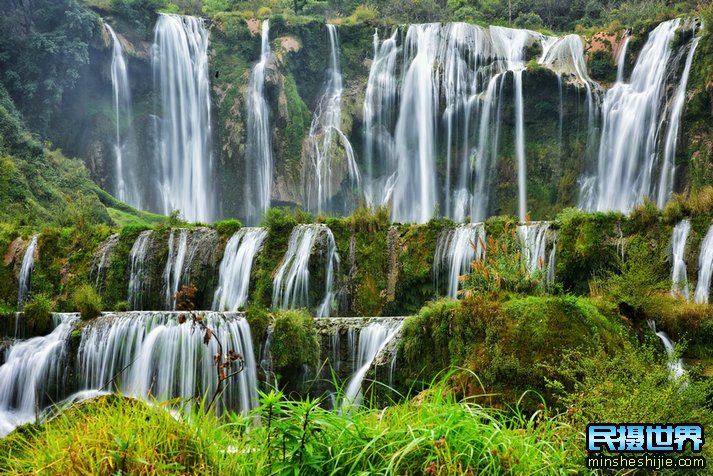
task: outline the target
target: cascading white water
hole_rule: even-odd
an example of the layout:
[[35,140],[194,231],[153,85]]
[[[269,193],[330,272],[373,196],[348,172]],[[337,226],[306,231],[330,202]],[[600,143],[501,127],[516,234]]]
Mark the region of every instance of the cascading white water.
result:
[[18,279],[18,308],[21,308],[30,295],[31,287],[32,274],[34,270],[35,256],[37,249],[38,239],[38,235],[33,235],[25,251],[21,265],[20,272]]
[[[522,215],[526,202],[526,176],[524,138],[524,107],[522,95],[522,73],[525,68],[525,52],[530,44],[545,39],[540,33],[497,27],[484,28],[463,23],[411,25],[404,40],[400,103],[392,105],[399,110],[394,135],[396,167],[378,172],[382,179],[396,173],[392,193],[386,196],[392,200],[392,220],[403,222],[424,222],[432,217],[437,207],[443,215],[461,220],[470,215],[475,222],[487,218],[490,181],[499,143],[504,80],[507,72],[512,72],[514,87],[516,157],[519,163],[519,207]],[[436,160],[442,153],[445,160],[444,175],[436,175]],[[471,139],[477,133],[478,142]]]
[[[590,194],[583,186],[581,207],[589,211],[606,211],[611,210],[628,212],[646,197],[667,197],[668,179],[656,180],[653,176],[659,168],[663,174],[670,173],[660,166],[658,150],[659,133],[666,118],[666,83],[675,67],[672,63],[674,37],[681,24],[680,18],[661,23],[650,34],[638,58],[629,82],[618,82],[606,93],[602,108],[602,132],[599,146],[598,171],[593,181],[583,181],[584,185],[594,187]],[[666,190],[659,190],[663,180]]]
[[213,305],[213,311],[236,311],[247,303],[251,272],[254,259],[262,248],[264,242],[267,237],[267,230],[260,228],[242,228],[234,234],[228,242],[225,251],[219,270],[219,284],[214,296]]
[[159,180],[162,197],[161,211],[168,216],[173,210],[179,210],[188,221],[210,221],[216,217],[212,164],[211,104],[208,57],[208,31],[202,20],[194,17],[160,13],[155,29],[153,52],[154,73],[161,99],[161,118],[159,128]]
[[342,120],[341,115],[341,106],[343,86],[339,56],[339,48],[337,38],[337,30],[334,25],[326,24],[330,47],[329,70],[324,92],[314,113],[307,140],[308,148],[308,171],[305,175],[305,192],[306,208],[319,213],[333,211],[330,203],[333,196],[339,190],[334,189],[335,174],[333,153],[334,144],[341,144],[344,154],[344,159],[352,192],[360,193],[361,183],[360,173],[351,144],[341,129]]
[[551,284],[555,282],[556,274],[556,255],[558,235],[557,231],[551,231],[552,239],[552,246],[547,263],[547,283]]
[[647,321],[649,326],[652,330],[659,338],[664,346],[669,359],[668,364],[667,364],[672,377],[676,379],[682,378],[686,373],[683,365],[682,358],[675,358],[675,348],[673,343],[665,332],[661,331],[657,331],[656,325],[653,320]]
[[[219,382],[213,357],[219,348],[214,338],[206,346],[203,341],[203,333],[194,328],[190,320],[180,325],[176,320],[181,313],[169,312],[136,312],[113,315],[105,315],[83,330],[77,357],[77,367],[84,389],[100,389],[117,390],[126,395],[165,401],[175,398],[190,399],[212,393]],[[222,397],[224,408],[245,412],[257,407],[257,381],[256,366],[249,324],[241,314],[208,312],[202,313],[205,324],[216,334],[223,346],[223,353],[232,350],[241,354],[245,360],[245,369],[226,383],[225,392]]]
[[366,174],[364,186],[365,199],[369,205],[386,205],[391,196],[392,188],[386,186],[396,164],[394,138],[391,132],[395,119],[394,115],[398,92],[396,72],[397,61],[400,50],[395,40],[399,29],[395,29],[391,36],[379,44],[378,30],[374,34],[374,56],[369,74],[363,108],[364,151],[363,151]]
[[621,84],[624,80],[624,74],[625,70],[626,58],[628,47],[631,37],[627,34],[623,40],[620,49],[617,62],[617,71],[616,82]]
[[452,229],[445,230],[439,235],[435,252],[433,273],[438,287],[438,280],[444,274],[448,276],[446,295],[454,299],[458,298],[458,292],[460,288],[459,276],[469,273],[471,262],[476,259],[483,259],[485,255],[485,229],[482,223],[460,225]]
[[112,51],[111,74],[115,115],[115,142],[114,146],[115,162],[115,195],[121,200],[141,209],[143,205],[141,194],[138,188],[138,182],[135,175],[136,169],[137,146],[134,135],[132,121],[131,92],[127,67],[121,42],[109,24],[103,23],[112,38]]
[[79,317],[75,314],[54,315],[52,316],[56,328],[48,335],[15,342],[8,350],[4,364],[0,366],[0,438],[17,426],[34,420],[37,412],[56,396],[46,394],[50,385],[61,386],[63,382],[63,374],[66,368],[66,344],[74,323]]
[[711,281],[713,274],[713,226],[711,226],[705,236],[700,248],[698,267],[698,276],[696,288],[694,294],[694,299],[695,303],[702,304],[708,304]]
[[129,272],[128,301],[132,310],[139,310],[143,308],[143,296],[147,276],[146,261],[148,252],[152,243],[153,235],[153,230],[147,230],[140,233],[133,245],[129,257]]
[[671,109],[664,144],[664,154],[658,190],[657,203],[658,207],[663,208],[673,193],[675,173],[675,163],[677,144],[679,136],[682,113],[686,97],[686,92],[690,73],[695,53],[700,37],[696,37],[691,43],[685,64],[684,69],[678,84]]
[[366,375],[377,357],[396,336],[400,331],[403,325],[403,320],[398,320],[394,319],[389,321],[378,321],[370,324],[359,332],[358,345],[358,349],[355,361],[355,371],[350,378],[343,395],[341,405],[343,412],[355,408],[361,404],[361,386]]
[[246,165],[246,203],[248,207],[247,213],[248,221],[253,224],[257,223],[270,204],[272,190],[273,168],[272,145],[272,133],[269,114],[269,109],[265,94],[265,70],[272,56],[269,38],[269,20],[263,20],[261,30],[261,53],[259,62],[254,66],[249,78],[247,97],[247,120]]
[[[163,276],[165,281],[164,287],[165,293],[165,301],[166,309],[175,310],[176,306],[175,297],[180,288],[184,271],[184,266],[188,249],[188,229],[172,229],[168,241],[168,256]],[[178,236],[175,235],[178,230]]]
[[290,237],[287,251],[273,281],[273,289],[272,306],[286,309],[303,307],[307,309],[311,307],[309,296],[310,278],[309,264],[311,256],[315,251],[315,247],[321,244],[323,255],[325,259],[325,290],[323,299],[315,310],[317,317],[329,317],[333,302],[333,282],[339,262],[339,257],[336,251],[336,243],[330,229],[324,225],[297,225],[293,230]]
[[98,248],[93,260],[89,278],[94,280],[96,290],[101,290],[103,286],[112,253],[119,241],[119,234],[113,234],[102,242]]
[[689,300],[689,289],[685,256],[686,245],[691,227],[690,220],[684,219],[675,226],[673,230],[671,242],[672,252],[672,281],[671,294],[674,296],[682,296],[685,300]]
[[526,224],[519,225],[517,230],[522,249],[522,259],[529,273],[532,274],[539,270],[547,272],[545,268],[547,261],[546,248],[548,239],[550,223],[544,222],[534,222]]

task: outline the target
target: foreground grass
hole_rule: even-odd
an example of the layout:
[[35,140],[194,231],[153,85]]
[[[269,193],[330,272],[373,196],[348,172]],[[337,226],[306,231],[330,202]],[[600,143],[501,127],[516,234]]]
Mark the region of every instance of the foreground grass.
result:
[[457,403],[432,392],[419,403],[407,403],[381,410],[359,410],[349,416],[321,409],[315,401],[291,402],[276,394],[264,395],[259,412],[249,416],[230,415],[223,418],[197,413],[179,421],[163,408],[116,396],[107,396],[73,406],[45,425],[27,425],[0,441],[0,473],[5,474],[279,474],[548,474],[581,473],[583,469],[576,456],[566,449],[583,446],[579,435],[555,420],[539,416],[529,419],[504,415],[473,403]]

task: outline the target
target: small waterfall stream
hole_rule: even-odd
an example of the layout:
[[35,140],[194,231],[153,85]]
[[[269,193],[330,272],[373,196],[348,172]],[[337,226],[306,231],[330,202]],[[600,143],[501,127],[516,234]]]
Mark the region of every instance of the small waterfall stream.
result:
[[155,29],[153,52],[154,75],[160,92],[161,118],[159,122],[159,155],[158,159],[160,191],[162,195],[161,211],[167,216],[174,210],[180,210],[184,218],[190,221],[211,221],[217,216],[214,193],[212,163],[211,102],[208,57],[208,30],[200,18],[170,14],[160,14]]
[[231,237],[226,246],[225,252],[219,268],[219,284],[213,300],[213,311],[236,311],[247,303],[252,268],[254,260],[261,249],[267,236],[267,230],[260,228],[242,228]]
[[343,83],[339,58],[339,50],[336,25],[326,24],[330,47],[329,68],[327,80],[324,93],[319,102],[310,127],[308,141],[309,170],[305,177],[305,193],[307,209],[320,213],[334,211],[330,204],[333,196],[336,192],[333,188],[336,172],[334,168],[333,147],[335,143],[340,144],[343,149],[347,175],[352,188],[358,191],[361,186],[361,177],[352,146],[347,137],[342,131],[341,103],[342,99]]
[[297,225],[293,230],[290,237],[286,254],[273,280],[273,296],[272,301],[273,307],[286,308],[311,308],[309,292],[310,286],[310,259],[319,244],[323,244],[325,261],[325,288],[324,297],[316,309],[316,317],[328,317],[331,310],[333,298],[333,282],[339,262],[339,257],[336,251],[336,244],[331,230],[324,225]]
[[269,114],[269,109],[265,94],[265,70],[272,56],[269,38],[269,20],[263,20],[261,28],[261,53],[259,62],[254,66],[250,76],[247,95],[247,123],[246,162],[247,166],[246,175],[246,186],[245,202],[248,206],[247,214],[250,223],[257,223],[270,204],[272,190],[273,170],[272,143],[272,133]]
[[110,263],[111,254],[119,241],[119,234],[113,234],[100,244],[94,256],[90,272],[90,280],[94,281],[96,290],[99,291],[102,289],[106,277],[106,273]]
[[441,288],[437,282],[442,275],[447,275],[446,295],[454,299],[458,298],[458,292],[460,288],[459,277],[469,272],[471,262],[476,259],[483,259],[485,255],[485,229],[482,223],[463,224],[451,229],[445,230],[439,235],[435,251],[433,273],[437,288]]
[[37,249],[38,239],[39,235],[33,235],[24,253],[18,280],[18,308],[22,308],[23,304],[26,302],[30,295],[31,287],[32,274],[34,270],[35,257]]
[[[554,241],[552,233],[550,231],[550,224],[547,222],[535,222],[517,226],[517,231],[521,243],[523,260],[528,271],[532,274],[539,270],[545,271],[546,275],[550,272],[547,267],[550,262],[554,262],[554,255],[547,256],[546,249],[548,241]],[[553,246],[552,250],[556,249]]]
[[659,338],[664,346],[664,347],[669,358],[668,367],[673,378],[679,379],[685,375],[685,371],[682,360],[681,358],[675,358],[675,346],[666,333],[662,331],[657,331],[656,325],[653,320],[647,321],[649,326],[652,330]]
[[685,300],[689,300],[689,288],[685,258],[686,245],[691,227],[690,220],[684,219],[675,226],[673,230],[671,242],[672,252],[672,279],[671,294],[674,296],[678,295],[683,297]]
[[7,352],[4,364],[0,366],[0,438],[19,425],[33,421],[41,409],[57,397],[63,382],[62,377],[66,367],[66,344],[74,323],[79,317],[75,314],[54,314],[53,319],[55,326],[50,335],[14,342]]
[[133,124],[131,91],[126,61],[121,43],[115,32],[108,24],[104,23],[104,26],[112,38],[112,52],[111,75],[115,115],[115,142],[114,146],[115,162],[115,183],[114,188],[117,198],[135,207],[141,208],[143,206],[136,176],[136,162],[137,146],[133,130]]
[[[179,290],[182,283],[185,262],[188,249],[188,236],[189,230],[185,229],[172,229],[168,241],[168,255],[163,276],[165,281],[164,287],[165,291],[165,303],[166,309],[175,310],[176,305],[175,296]],[[178,232],[176,237],[176,230]]]
[[384,320],[371,323],[360,331],[358,335],[358,344],[355,362],[355,370],[344,390],[342,401],[340,405],[343,411],[347,411],[360,405],[362,397],[361,390],[362,384],[365,377],[375,360],[386,347],[397,335],[400,331],[403,325],[403,321],[394,319],[388,321]]
[[140,233],[133,245],[129,257],[129,273],[128,300],[131,310],[141,310],[143,307],[143,294],[146,288],[147,271],[146,264],[148,256],[148,252],[152,244],[153,236],[153,230],[147,230]]
[[701,244],[698,263],[698,277],[694,295],[694,302],[700,304],[707,304],[709,300],[709,295],[711,283],[711,279],[713,276],[713,225],[711,225]]

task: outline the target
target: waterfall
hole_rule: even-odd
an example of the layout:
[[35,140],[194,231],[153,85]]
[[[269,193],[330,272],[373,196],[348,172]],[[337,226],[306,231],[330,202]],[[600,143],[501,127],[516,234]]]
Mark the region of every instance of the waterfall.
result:
[[435,24],[427,25],[411,25],[408,29],[404,49],[404,57],[413,57],[402,78],[401,101],[399,115],[396,127],[397,176],[393,194],[392,217],[393,221],[425,223],[431,218],[436,202],[436,188],[434,159],[436,151],[436,124],[435,115],[438,110],[438,90],[434,71],[440,30],[440,25]]
[[333,168],[335,157],[333,157],[334,143],[340,143],[344,151],[347,173],[352,191],[358,191],[360,187],[360,174],[352,147],[347,137],[341,130],[341,102],[343,87],[339,56],[336,27],[330,24],[326,24],[330,46],[329,67],[325,90],[320,100],[312,120],[307,141],[308,149],[308,171],[305,175],[305,192],[306,208],[319,213],[334,211],[330,203],[337,190],[332,189],[338,176]]
[[210,221],[217,216],[214,201],[214,186],[212,174],[212,150],[209,71],[208,58],[208,31],[200,18],[170,14],[160,14],[155,29],[153,52],[154,73],[160,93],[161,117],[159,128],[159,180],[162,197],[162,212],[167,215],[174,210],[179,210],[188,221]]
[[234,234],[228,242],[219,268],[219,285],[215,293],[213,303],[213,310],[220,311],[226,310],[235,311],[247,303],[253,261],[261,249],[267,236],[267,230],[260,228],[242,228]]
[[624,83],[624,70],[626,62],[626,57],[628,46],[631,37],[627,34],[623,40],[618,58],[617,63],[617,70],[616,83]]
[[[339,257],[336,251],[336,243],[330,229],[324,225],[297,225],[291,233],[286,254],[273,280],[273,289],[272,306],[278,308],[311,308],[309,288],[310,284],[310,258],[315,251],[320,251],[325,258],[325,290],[323,299],[316,309],[316,317],[328,317],[332,308],[333,296],[333,282],[339,262]],[[318,245],[321,250],[315,250]]]
[[95,289],[99,291],[102,289],[106,277],[106,273],[109,266],[111,255],[119,241],[119,234],[113,234],[100,244],[94,256],[90,273],[90,279],[93,279],[95,284]]
[[270,122],[268,104],[265,95],[265,70],[272,57],[269,39],[269,20],[263,20],[261,31],[261,53],[259,62],[255,65],[250,75],[247,96],[247,126],[246,161],[247,166],[246,175],[246,203],[248,207],[247,215],[251,223],[257,223],[262,215],[270,205],[273,175],[272,132]]
[[374,34],[374,56],[369,74],[363,108],[364,150],[363,154],[366,171],[364,190],[366,200],[369,205],[387,205],[392,190],[385,185],[393,175],[392,171],[396,160],[394,138],[391,132],[394,119],[394,111],[398,93],[396,70],[398,56],[400,51],[395,40],[399,29],[395,29],[392,35],[379,44],[378,30]]
[[439,235],[434,258],[434,277],[438,288],[438,278],[444,274],[448,276],[446,295],[455,299],[459,297],[460,282],[459,277],[466,274],[470,271],[471,262],[476,259],[483,259],[485,255],[485,229],[483,223],[463,224],[452,229],[445,230]]
[[31,286],[32,274],[34,270],[35,257],[38,241],[38,235],[33,235],[24,253],[18,280],[18,308],[21,308],[29,297],[31,290]]
[[690,220],[684,219],[674,227],[671,240],[673,265],[672,268],[672,281],[671,294],[674,296],[678,295],[683,297],[685,300],[689,300],[689,289],[685,256],[686,244],[691,227]]
[[131,92],[126,61],[121,43],[114,31],[108,24],[104,24],[112,39],[112,51],[111,76],[115,117],[115,142],[114,146],[115,164],[115,195],[121,200],[141,209],[143,205],[136,175],[136,164],[137,148],[132,123]]
[[355,371],[350,378],[343,395],[343,399],[341,405],[343,410],[347,411],[360,405],[362,397],[361,390],[362,383],[367,373],[378,356],[395,337],[400,331],[403,325],[403,320],[398,320],[394,319],[389,321],[378,321],[370,324],[359,332],[358,345],[358,349],[355,361]]
[[[83,330],[77,357],[77,366],[84,389],[116,389],[126,395],[167,401],[176,398],[190,399],[196,397],[200,398],[215,388],[218,381],[213,355],[220,350],[214,338],[206,346],[203,341],[203,333],[195,329],[190,321],[180,324],[176,321],[180,313],[164,312],[135,312],[112,315],[105,315]],[[223,352],[232,350],[243,355],[245,362],[245,369],[227,383],[222,398],[226,408],[245,412],[257,406],[257,375],[249,324],[241,314],[208,312],[202,314],[205,323],[216,335],[223,345]]]
[[701,37],[695,37],[691,44],[685,63],[684,69],[678,84],[671,109],[664,144],[664,156],[658,189],[657,206],[663,208],[673,193],[674,183],[676,151],[683,108],[685,101],[688,81],[696,49]]
[[648,325],[659,338],[664,346],[669,359],[668,364],[667,364],[672,377],[676,379],[679,379],[685,375],[685,371],[682,360],[681,358],[675,358],[675,348],[673,343],[665,332],[661,331],[657,331],[655,322],[652,320],[648,320]]
[[175,310],[176,306],[175,295],[180,289],[188,247],[188,229],[178,229],[178,236],[176,236],[176,230],[172,228],[168,242],[168,256],[163,276],[165,281],[164,290],[165,288],[165,301],[166,309]]
[[552,246],[547,263],[547,283],[551,284],[555,282],[556,274],[556,255],[558,235],[557,231],[552,231]]
[[546,248],[548,240],[550,234],[549,229],[550,224],[546,222],[535,222],[527,224],[519,225],[517,228],[518,235],[521,243],[522,253],[522,258],[526,268],[531,275],[540,270],[547,272],[545,268],[547,261]]
[[[582,193],[582,207],[590,211],[606,211],[611,210],[628,212],[648,195],[665,201],[672,181],[663,176],[673,173],[659,163],[658,155],[659,132],[666,117],[666,83],[676,69],[675,61],[671,60],[673,53],[673,41],[681,22],[679,18],[661,23],[650,34],[638,58],[629,82],[618,81],[605,95],[602,110],[603,121],[599,150],[597,175],[593,182],[582,181],[593,188],[593,193]],[[658,168],[663,175],[658,182],[653,176]]]
[[696,288],[694,294],[694,302],[700,304],[708,304],[711,281],[713,274],[713,226],[711,226],[705,236],[700,248],[698,268],[698,278]]
[[152,243],[153,237],[153,230],[147,230],[140,233],[133,245],[129,257],[129,274],[128,301],[131,309],[136,310],[142,309],[143,305],[143,293],[146,287],[145,284],[147,280],[147,267],[146,263],[147,257],[147,253]]
[[7,351],[5,361],[0,367],[0,438],[17,426],[34,420],[38,411],[57,396],[48,394],[52,388],[61,388],[64,382],[63,378],[66,367],[66,344],[74,323],[79,317],[75,314],[54,315],[52,316],[56,328],[48,335],[14,342]]

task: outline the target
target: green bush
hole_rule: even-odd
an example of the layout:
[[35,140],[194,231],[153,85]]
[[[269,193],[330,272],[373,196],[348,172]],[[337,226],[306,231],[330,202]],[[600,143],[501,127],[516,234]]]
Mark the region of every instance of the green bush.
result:
[[249,324],[253,341],[256,344],[264,341],[266,333],[271,321],[271,314],[265,309],[260,307],[252,306],[246,312],[246,318]]
[[114,310],[117,312],[126,312],[130,310],[130,306],[128,302],[129,301],[120,301],[114,306]]
[[242,228],[242,224],[239,220],[231,219],[221,221],[214,223],[212,227],[223,237],[230,237],[235,233]]
[[275,314],[273,337],[271,351],[275,370],[278,374],[289,375],[298,370],[304,365],[315,366],[319,356],[319,345],[313,319],[305,310],[279,310]]
[[51,328],[51,314],[53,310],[54,304],[46,294],[35,294],[23,307],[24,316],[28,335],[40,335],[47,334]]
[[74,308],[80,313],[82,320],[87,320],[95,318],[99,316],[103,309],[102,301],[100,296],[92,286],[87,284],[81,286],[74,292],[72,302],[73,300]]

